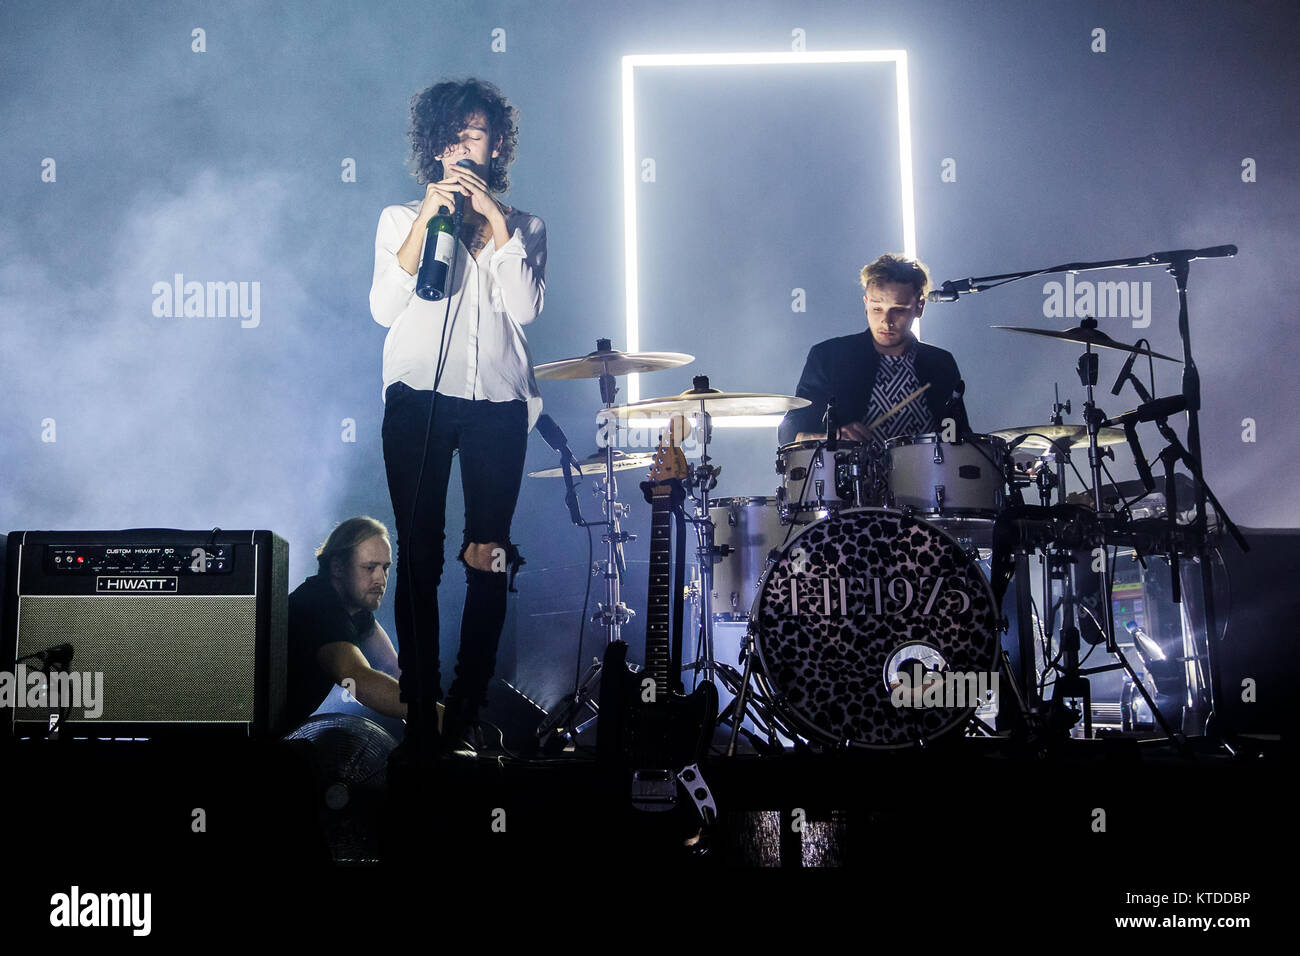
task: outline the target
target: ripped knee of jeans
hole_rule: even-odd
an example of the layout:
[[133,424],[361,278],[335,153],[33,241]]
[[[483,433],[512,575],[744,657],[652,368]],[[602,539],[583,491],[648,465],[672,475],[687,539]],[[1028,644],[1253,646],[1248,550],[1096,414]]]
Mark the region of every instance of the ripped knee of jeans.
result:
[[491,549],[489,570],[484,571],[469,563],[465,558],[465,553],[471,545],[480,546],[478,542],[465,541],[456,558],[466,567],[467,572],[488,573],[509,573],[508,590],[517,593],[515,586],[515,578],[520,568],[526,561],[516,545],[507,541],[504,546],[496,545]]

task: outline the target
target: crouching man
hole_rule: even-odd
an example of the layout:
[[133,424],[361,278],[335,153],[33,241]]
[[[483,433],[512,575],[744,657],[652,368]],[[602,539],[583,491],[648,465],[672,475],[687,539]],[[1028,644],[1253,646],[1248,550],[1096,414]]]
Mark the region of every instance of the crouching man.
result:
[[385,593],[392,554],[387,528],[375,519],[363,516],[346,519],[333,530],[317,552],[318,573],[309,577],[289,595],[287,726],[294,729],[319,707],[334,684],[340,684],[364,706],[386,716],[405,719],[408,706],[399,699],[398,657],[390,638],[374,616]]

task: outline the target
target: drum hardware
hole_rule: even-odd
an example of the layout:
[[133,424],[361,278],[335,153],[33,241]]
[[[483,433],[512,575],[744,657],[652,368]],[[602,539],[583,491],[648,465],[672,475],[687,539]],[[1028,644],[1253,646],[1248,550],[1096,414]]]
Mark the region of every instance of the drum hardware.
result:
[[[615,448],[616,438],[610,438],[605,444],[603,455],[604,476],[597,486],[602,495],[602,520],[580,522],[585,528],[604,526],[601,540],[605,547],[605,558],[599,572],[605,583],[605,601],[597,603],[597,610],[589,620],[605,630],[606,647],[621,638],[621,629],[635,614],[621,599],[621,579],[626,570],[622,544],[635,539],[635,535],[622,531],[620,521],[629,514],[628,506],[617,500],[616,471],[635,466],[625,463],[636,456],[625,456]],[[684,353],[662,352],[626,353],[611,348],[611,339],[597,339],[597,349],[587,355],[534,366],[534,376],[539,379],[566,380],[593,378],[598,380],[603,415],[611,411],[617,393],[616,376],[679,367],[694,360],[694,356]],[[575,691],[564,708],[549,716],[537,729],[539,738],[554,733],[559,737],[570,740],[594,721],[594,717],[575,727],[569,726],[582,706],[599,713],[591,693],[599,684],[600,666],[598,662],[590,669],[586,680],[575,673]],[[580,630],[578,670],[581,666],[582,635]]]
[[700,451],[699,464],[690,471],[683,485],[693,501],[695,514],[685,516],[695,527],[697,535],[697,562],[701,576],[700,594],[701,638],[696,658],[701,665],[696,671],[712,678],[716,660],[713,647],[713,620],[714,566],[716,557],[714,522],[711,517],[710,492],[716,488],[721,467],[714,465],[710,453],[713,417],[748,417],[777,414],[812,404],[807,399],[771,393],[730,393],[711,387],[707,375],[693,377],[692,388],[674,396],[644,400],[636,403],[607,407],[601,413],[619,421],[644,417],[659,417],[680,414],[693,419]]
[[[1068,701],[1081,699],[1084,736],[1092,737],[1091,694],[1087,674],[1099,672],[1096,668],[1081,671],[1079,662],[1080,634],[1077,622],[1081,610],[1076,600],[1071,570],[1074,562],[1073,549],[1056,539],[1043,546],[1043,589],[1046,614],[1045,636],[1049,641],[1058,604],[1053,601],[1053,581],[1060,581],[1061,596],[1059,603],[1062,619],[1059,656],[1063,659],[1053,686],[1053,697],[1047,713],[1048,728],[1056,732],[1066,731],[1078,719]],[[1083,412],[1088,434],[1088,449],[1094,514],[1103,514],[1101,474],[1108,448],[1102,448],[1097,436],[1106,418],[1094,403],[1099,361],[1089,334],[1069,341],[1082,341],[1086,349],[1077,362],[1077,374],[1086,391]],[[1114,630],[1111,575],[1108,561],[1102,560],[1097,570],[1103,607],[1096,624],[1105,641],[1107,653],[1116,658],[1145,697],[1145,690],[1116,641]],[[1057,471],[1054,476],[1045,468],[1036,475],[1041,504],[1048,507],[1054,489],[1058,505],[1066,505],[1066,466],[1070,464],[1070,446],[1073,436],[1067,434],[1049,441]],[[1152,700],[1146,700],[1168,739],[1182,750],[1186,739],[1171,727]],[[1052,415],[1052,429],[1063,426],[1062,412],[1069,406],[1059,401],[1059,388]],[[1097,521],[1102,549],[1108,547],[1105,522]],[[1096,319],[1086,318],[1080,325],[1085,331],[1095,329]]]
[[[1015,280],[1057,272],[1077,272],[1098,269],[1162,266],[1175,280],[1179,304],[1178,329],[1182,347],[1182,381],[1181,394],[1187,414],[1187,452],[1191,460],[1199,463],[1201,456],[1199,414],[1201,407],[1199,371],[1192,357],[1188,300],[1188,284],[1191,262],[1195,260],[1232,257],[1238,252],[1235,245],[1158,252],[1140,256],[1102,261],[1070,263],[1043,269],[945,283],[940,294],[945,301],[953,301],[962,294],[983,290]],[[1205,603],[1201,609],[1208,650],[1211,656],[1212,694],[1208,705],[1212,710],[1214,698],[1227,691],[1219,686],[1219,669],[1214,664],[1214,640],[1210,637],[1218,633],[1216,604],[1208,554],[1207,488],[1198,466],[1195,490],[1195,530],[1197,541],[1195,552],[1200,561],[1202,589]],[[1093,328],[1073,337],[1066,333],[1046,333],[1036,330],[1022,330],[1036,334],[1048,334],[1077,341],[1084,339],[1089,346],[1116,348],[1114,341],[1103,341],[1093,322]],[[1175,361],[1179,360],[1134,346],[1123,346],[1124,351]],[[1231,747],[1221,734],[1216,734],[1216,741],[1230,751]],[[1108,645],[1114,642],[1113,620],[1108,630]],[[1100,509],[1098,488],[1094,482],[1094,504]],[[1243,539],[1237,542],[1240,547],[1245,544]]]

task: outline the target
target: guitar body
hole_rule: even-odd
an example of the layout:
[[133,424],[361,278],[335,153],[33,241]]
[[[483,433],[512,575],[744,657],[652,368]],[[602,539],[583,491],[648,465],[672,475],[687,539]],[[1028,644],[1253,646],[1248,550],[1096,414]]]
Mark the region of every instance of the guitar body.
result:
[[597,750],[599,760],[632,775],[633,801],[640,809],[671,809],[675,799],[678,771],[701,760],[711,742],[718,708],[717,690],[710,681],[702,681],[690,695],[654,688],[652,696],[647,671],[633,672],[626,664],[628,645],[618,640],[608,646],[602,666],[600,708],[597,723]]

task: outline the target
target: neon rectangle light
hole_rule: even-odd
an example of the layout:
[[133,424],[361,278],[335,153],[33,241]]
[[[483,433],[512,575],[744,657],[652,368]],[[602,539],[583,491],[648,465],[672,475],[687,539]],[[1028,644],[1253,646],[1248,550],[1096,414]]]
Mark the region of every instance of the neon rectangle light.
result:
[[[637,173],[635,134],[635,70],[640,67],[791,65],[893,62],[895,66],[901,180],[900,185],[903,232],[903,252],[910,257],[916,257],[915,213],[914,209],[907,54],[905,50],[863,50],[853,51],[687,54],[635,54],[622,56],[622,95],[625,240],[626,351],[639,351],[637,215],[636,203]],[[763,416],[755,419],[714,418],[714,424],[721,427],[776,427],[782,416]],[[627,402],[639,401],[639,375],[628,375]]]

